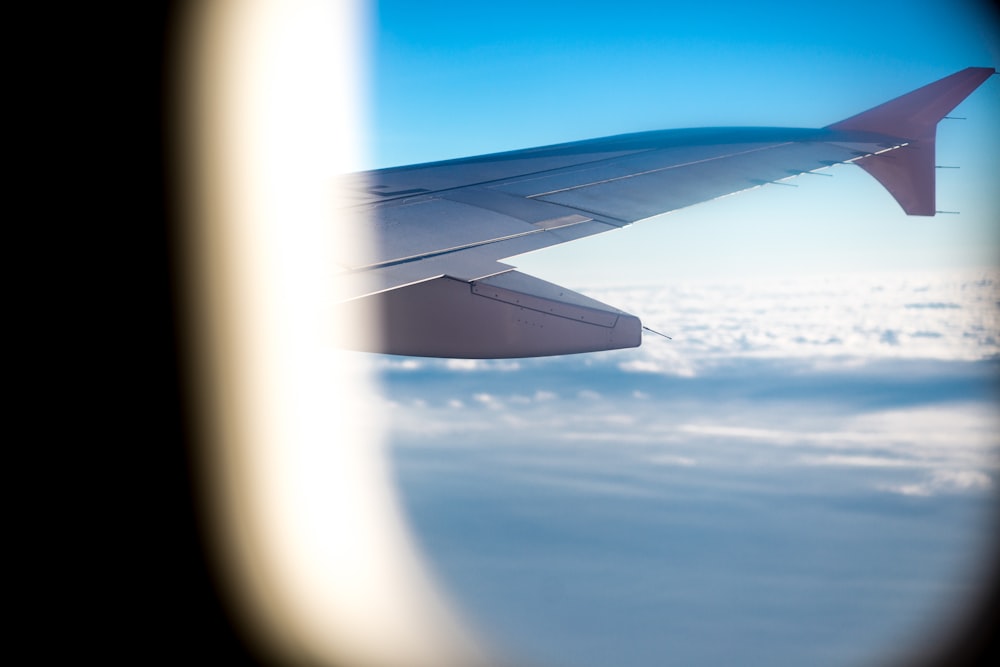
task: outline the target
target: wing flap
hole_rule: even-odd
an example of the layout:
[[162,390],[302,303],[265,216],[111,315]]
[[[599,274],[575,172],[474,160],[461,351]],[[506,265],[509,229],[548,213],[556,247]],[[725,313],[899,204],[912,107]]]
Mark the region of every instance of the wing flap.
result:
[[477,206],[439,198],[427,198],[390,206],[380,207],[371,212],[370,222],[375,234],[374,243],[368,256],[357,258],[349,265],[353,268],[382,265],[386,263],[435,255],[496,240],[536,232],[538,228],[520,219]]
[[447,277],[437,278],[339,304],[338,322],[363,321],[361,309],[373,309],[382,322],[376,335],[358,345],[361,350],[415,356],[463,358],[515,358],[556,355],[635,347],[641,343],[641,324],[638,318],[574,292],[524,274],[511,272],[471,283]]
[[509,194],[495,189],[475,188],[463,188],[440,195],[445,199],[466,204],[518,219],[541,228],[552,228],[585,221],[592,218],[568,211],[565,207],[542,201]]

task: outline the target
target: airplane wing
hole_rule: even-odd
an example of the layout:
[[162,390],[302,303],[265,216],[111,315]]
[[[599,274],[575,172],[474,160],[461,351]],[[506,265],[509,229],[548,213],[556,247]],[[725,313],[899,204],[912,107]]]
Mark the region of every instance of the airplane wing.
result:
[[340,258],[348,299],[338,306],[347,322],[362,308],[374,307],[381,317],[379,330],[360,346],[369,351],[420,356],[472,358],[534,357],[639,346],[642,326],[638,318],[577,293],[517,271],[499,260],[616,228],[705,201],[845,163],[857,163],[881,183],[909,215],[935,215],[935,137],[937,123],[991,75],[994,68],[968,68],[867,111],[820,129],[780,128],[702,128],[646,132],[354,174],[343,185],[351,197],[344,223],[365,225],[374,242],[363,254]]

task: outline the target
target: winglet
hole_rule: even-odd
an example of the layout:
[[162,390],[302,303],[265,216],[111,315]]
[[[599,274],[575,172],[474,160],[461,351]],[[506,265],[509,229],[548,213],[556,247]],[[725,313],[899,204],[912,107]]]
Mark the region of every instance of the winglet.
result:
[[909,142],[903,148],[886,153],[865,157],[855,162],[873,176],[890,192],[907,214],[933,216],[936,210],[935,193],[935,140],[937,123],[996,71],[992,68],[970,67],[866,111],[828,126],[832,130],[857,130],[875,132],[905,139]]

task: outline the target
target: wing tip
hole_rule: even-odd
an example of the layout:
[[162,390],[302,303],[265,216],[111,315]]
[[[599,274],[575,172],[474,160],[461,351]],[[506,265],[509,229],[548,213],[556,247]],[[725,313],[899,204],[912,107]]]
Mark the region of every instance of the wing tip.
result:
[[936,212],[936,178],[935,161],[937,124],[985,81],[998,72],[994,67],[969,67],[827,127],[836,130],[858,130],[882,133],[908,140],[907,145],[887,153],[868,156],[856,162],[886,188],[909,216],[934,216]]
[[990,77],[998,72],[992,67],[968,67],[874,107],[828,126],[829,129],[870,131],[913,140],[923,140],[933,138],[937,123]]

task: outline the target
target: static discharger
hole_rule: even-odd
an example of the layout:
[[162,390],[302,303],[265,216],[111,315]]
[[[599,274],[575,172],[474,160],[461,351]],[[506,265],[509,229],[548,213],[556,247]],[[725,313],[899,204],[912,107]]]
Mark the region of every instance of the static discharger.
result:
[[647,326],[643,325],[642,330],[661,336],[669,340],[672,340],[672,337],[655,330]]

